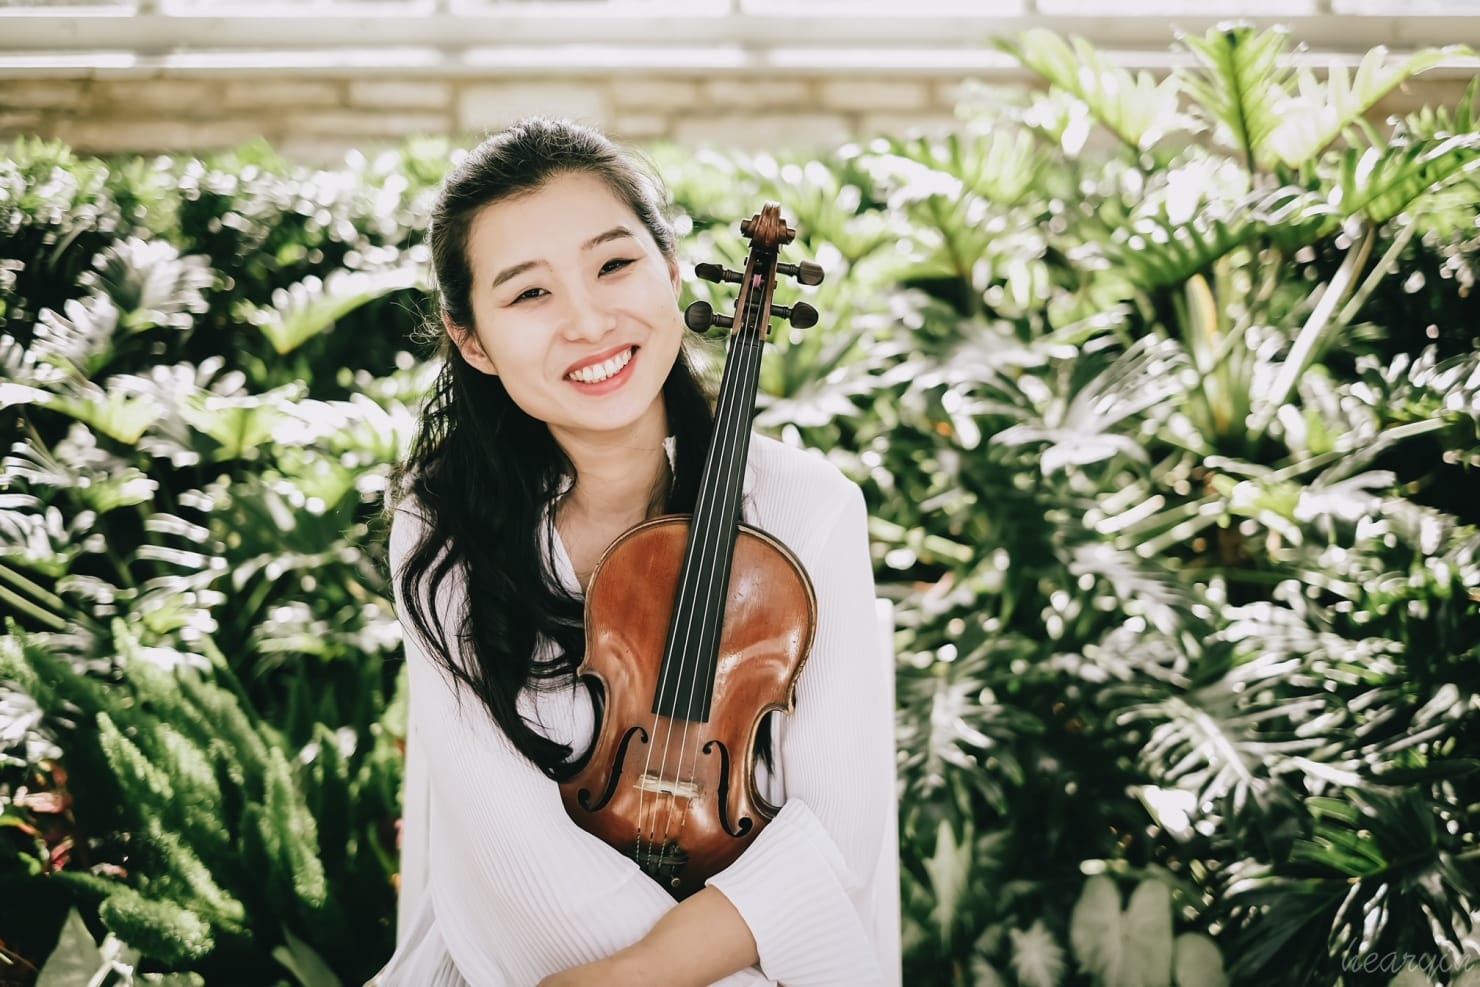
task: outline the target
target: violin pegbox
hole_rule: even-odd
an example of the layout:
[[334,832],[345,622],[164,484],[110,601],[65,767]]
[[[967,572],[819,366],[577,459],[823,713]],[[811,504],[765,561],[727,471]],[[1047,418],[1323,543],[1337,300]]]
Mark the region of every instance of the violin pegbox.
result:
[[797,233],[783,221],[778,203],[767,202],[760,213],[740,222],[740,232],[752,242],[744,273],[735,271],[718,264],[706,263],[696,265],[695,274],[702,279],[716,283],[732,283],[742,285],[735,315],[716,313],[707,301],[695,301],[685,309],[685,325],[701,335],[718,326],[736,333],[748,332],[763,340],[770,336],[770,318],[785,318],[794,328],[805,329],[815,326],[818,320],[818,310],[802,301],[788,306],[773,305],[772,300],[776,274],[792,277],[803,285],[814,286],[823,282],[824,270],[810,260],[794,264],[778,262],[777,255],[781,247],[792,242]]

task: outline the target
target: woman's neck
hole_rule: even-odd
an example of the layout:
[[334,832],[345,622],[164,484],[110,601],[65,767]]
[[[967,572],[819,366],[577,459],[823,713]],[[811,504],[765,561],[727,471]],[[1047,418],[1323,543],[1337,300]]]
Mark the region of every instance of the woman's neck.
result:
[[557,440],[575,468],[577,476],[576,484],[563,499],[558,511],[568,520],[591,521],[602,527],[630,527],[659,510],[666,499],[671,479],[669,459],[664,444],[666,437],[666,416],[662,416],[650,427],[612,439],[600,436],[558,436]]

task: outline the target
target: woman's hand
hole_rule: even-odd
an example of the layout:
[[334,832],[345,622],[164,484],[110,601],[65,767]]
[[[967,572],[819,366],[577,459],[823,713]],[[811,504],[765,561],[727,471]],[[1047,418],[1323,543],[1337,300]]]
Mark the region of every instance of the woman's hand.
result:
[[540,981],[538,987],[602,987],[606,985],[613,987],[625,987],[629,983],[636,985],[636,981],[621,980],[620,965],[609,959],[572,968],[549,976]]
[[708,886],[670,910],[643,939],[605,959],[577,967],[546,977],[537,987],[703,987],[755,964],[759,960],[755,943],[744,920],[721,892]]
[[664,968],[661,958],[655,955],[645,941],[641,941],[607,958],[569,969],[549,976],[540,981],[538,987],[656,987],[679,982],[672,979],[672,970]]

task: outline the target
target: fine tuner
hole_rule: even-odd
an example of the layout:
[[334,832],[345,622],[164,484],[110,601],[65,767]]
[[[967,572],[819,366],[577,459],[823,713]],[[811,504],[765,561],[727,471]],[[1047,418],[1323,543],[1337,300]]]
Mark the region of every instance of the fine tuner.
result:
[[[716,313],[708,302],[696,301],[685,309],[685,324],[690,330],[703,334],[715,327],[733,329],[733,316]],[[818,320],[818,310],[803,301],[790,306],[771,305],[770,312],[772,316],[786,319],[794,328],[805,329],[815,326]],[[796,264],[777,262],[775,266],[776,273],[794,277],[803,285],[814,286],[821,283],[824,277],[824,270],[814,262],[803,261]],[[741,283],[744,277],[741,273],[710,262],[695,265],[695,274],[702,279],[716,283]]]

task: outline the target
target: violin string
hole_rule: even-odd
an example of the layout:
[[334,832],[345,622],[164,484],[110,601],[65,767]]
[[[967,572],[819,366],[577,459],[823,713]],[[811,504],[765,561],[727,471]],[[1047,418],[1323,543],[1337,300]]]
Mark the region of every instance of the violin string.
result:
[[[692,519],[701,524],[716,513],[713,503],[723,488],[721,484],[712,484],[708,489],[701,487],[701,500],[696,506]],[[722,392],[719,399],[722,420],[715,422],[713,433],[722,443],[728,439],[724,418],[734,401],[726,399],[727,393],[733,393],[733,374],[722,375]],[[644,857],[654,851],[644,849],[642,821],[647,803],[646,787],[639,787],[638,825],[636,856],[640,865],[645,863]],[[672,670],[682,682],[681,674],[687,664],[694,621],[690,618],[683,629],[685,635],[683,641],[678,643],[678,667]],[[655,707],[643,776],[650,774],[660,723],[662,702],[657,702]],[[657,835],[657,820],[662,796],[655,791],[652,818],[652,842],[658,845],[657,868],[661,868],[668,841]],[[680,589],[689,584],[691,568],[713,553],[711,548],[701,554],[697,551],[687,554],[685,565],[678,584]],[[658,685],[657,698],[665,694],[670,668],[665,660]],[[664,748],[659,770],[666,764],[672,737],[671,730],[664,733]],[[701,530],[691,534],[698,545],[702,545],[705,538]],[[731,351],[738,351],[740,336],[732,336]],[[664,818],[664,837],[671,817],[671,797],[669,801],[670,812]]]
[[[696,581],[706,588],[703,594],[706,604],[711,595],[715,572],[713,561],[721,533],[717,502],[721,500],[727,478],[716,477],[708,490],[703,504],[697,506],[694,521],[700,527],[692,534],[697,549],[692,556],[697,560],[709,560],[709,565],[700,564]],[[741,377],[740,372],[730,372],[722,380],[722,392],[719,402],[721,416],[713,429],[713,440],[718,446],[714,454],[722,463],[734,458],[730,446],[735,429],[736,395]],[[689,669],[693,647],[693,637],[703,641],[707,625],[694,619],[707,613],[707,607],[698,607],[697,593],[688,612],[689,616],[677,653],[680,687],[687,674],[691,688],[687,699],[691,704],[697,677]],[[663,821],[664,840],[658,845],[657,867],[661,870],[671,838],[670,830],[673,802],[669,799]],[[745,356],[744,336],[738,333],[732,339],[729,362]],[[686,717],[679,743],[678,758],[681,773],[690,720]],[[660,769],[667,765],[673,734],[671,727],[666,736]]]
[[[716,486],[715,500],[720,499],[724,490],[738,490],[745,470],[744,458],[737,451],[747,443],[749,430],[744,418],[745,396],[757,383],[762,350],[760,316],[764,308],[764,275],[753,275],[742,332],[735,335],[731,360],[740,360],[732,392],[733,400],[729,401],[725,410],[731,414],[731,420],[724,423],[722,441],[725,445],[723,461],[731,471]],[[726,599],[718,598],[731,559],[716,559],[728,528],[733,528],[740,518],[738,508],[734,517],[720,517],[712,510],[705,556],[710,562],[704,587],[704,602],[698,611],[701,622],[701,642],[712,631],[717,635],[722,627]],[[680,777],[687,777],[690,723],[686,717],[678,750]],[[680,834],[686,824],[690,800],[686,800],[677,827]],[[689,702],[692,706],[694,692],[700,685],[698,675],[691,675]],[[693,764],[697,767],[701,742],[694,743]],[[660,849],[660,866],[667,847],[666,841]],[[665,820],[665,834],[672,814],[672,802],[669,803],[669,820]],[[712,616],[719,626],[711,628],[708,622]],[[745,330],[753,325],[754,338]],[[747,317],[753,312],[757,317],[753,320]]]

